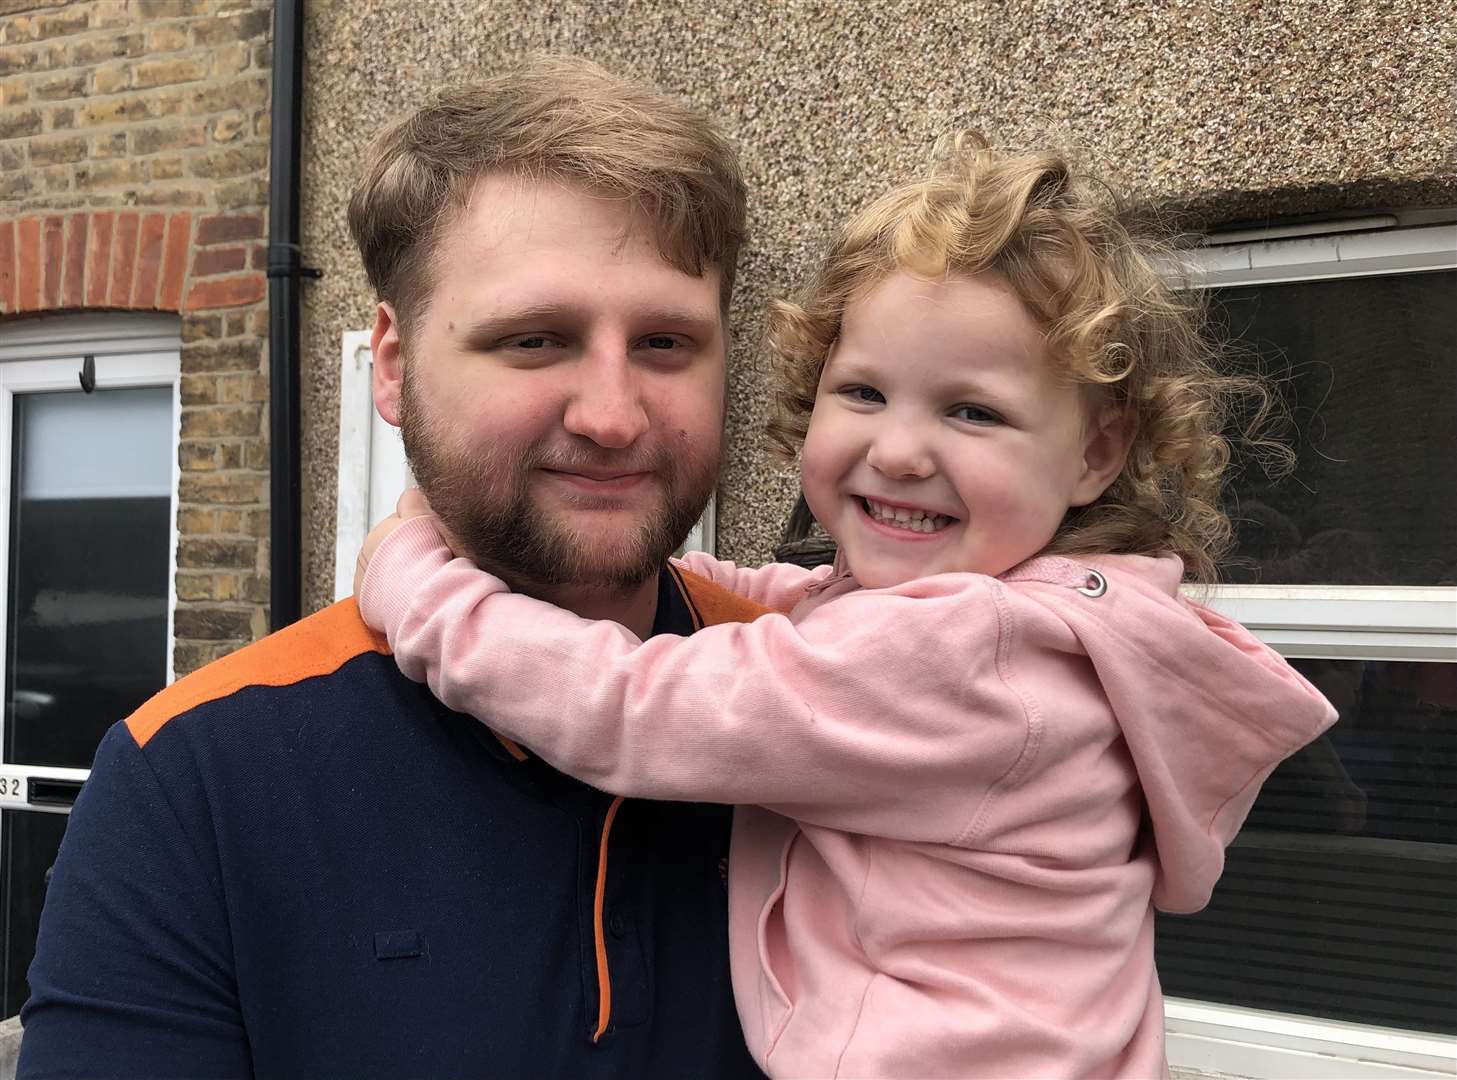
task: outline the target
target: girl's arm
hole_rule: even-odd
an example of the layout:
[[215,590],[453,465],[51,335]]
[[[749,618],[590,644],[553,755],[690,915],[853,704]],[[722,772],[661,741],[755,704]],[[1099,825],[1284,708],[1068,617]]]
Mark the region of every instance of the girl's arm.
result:
[[719,560],[701,552],[690,552],[677,562],[688,570],[708,579],[742,597],[778,611],[789,611],[804,597],[808,588],[831,575],[832,568],[826,565],[812,570],[785,563],[770,563],[757,568],[743,568],[730,561]]
[[[810,823],[905,839],[945,842],[961,835],[980,796],[1018,761],[1028,739],[1022,700],[994,672],[1000,626],[990,580],[960,574],[910,583],[899,590],[851,594],[828,603],[796,624],[774,613],[747,624],[714,625],[686,638],[662,634],[643,642],[615,622],[591,620],[508,591],[503,583],[449,552],[427,518],[405,522],[379,549],[369,564],[359,599],[366,620],[385,631],[404,674],[427,683],[442,701],[526,745],[554,766],[612,793],[653,798],[759,804]],[[967,702],[962,688],[976,684],[975,701]]]

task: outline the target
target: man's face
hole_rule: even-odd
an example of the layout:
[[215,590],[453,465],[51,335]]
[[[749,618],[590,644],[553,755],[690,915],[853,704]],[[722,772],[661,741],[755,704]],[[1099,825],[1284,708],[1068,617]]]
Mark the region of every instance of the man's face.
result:
[[[622,204],[559,183],[492,174],[481,180],[458,220],[443,230],[435,255],[435,280],[428,307],[398,343],[398,380],[376,377],[376,401],[384,418],[400,425],[412,471],[442,520],[475,562],[502,575],[517,588],[572,586],[627,589],[654,575],[699,517],[716,481],[724,405],[725,340],[717,269],[692,278],[661,259],[648,229]],[[376,329],[376,360],[399,322],[389,313],[393,331]]]

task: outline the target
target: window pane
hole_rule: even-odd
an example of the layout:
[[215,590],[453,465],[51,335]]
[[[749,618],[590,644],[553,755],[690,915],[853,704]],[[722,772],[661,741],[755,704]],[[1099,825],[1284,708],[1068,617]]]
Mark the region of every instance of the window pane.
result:
[[28,996],[26,973],[33,958],[39,919],[44,900],[48,873],[54,862],[63,836],[67,818],[61,814],[0,810],[0,848],[4,854],[3,874],[0,878],[0,904],[5,912],[4,943],[4,980],[0,987],[0,1015],[6,1018],[16,1015]]
[[1207,910],[1194,916],[1159,916],[1157,953],[1161,980],[1168,995],[1457,1035],[1457,806],[1457,664],[1319,660],[1292,661],[1339,707],[1340,720],[1328,735],[1285,762],[1268,781],[1241,834],[1227,853],[1226,871]]
[[171,477],[172,401],[168,387],[127,390],[104,390],[90,395],[76,392],[25,395],[19,399],[25,427],[19,486],[24,499],[45,501],[135,497],[170,498]]
[[1288,389],[1299,433],[1296,474],[1272,486],[1255,467],[1233,485],[1231,505],[1236,523],[1237,559],[1222,572],[1229,582],[1422,585],[1457,583],[1457,486],[1450,479],[1457,452],[1457,271],[1213,289],[1212,314],[1225,333],[1257,351],[1264,371],[1290,377]]
[[8,624],[6,755],[9,761],[86,768],[106,727],[128,714],[165,683],[170,522],[172,390],[163,387],[74,393],[25,394],[15,396],[11,524],[10,606]]

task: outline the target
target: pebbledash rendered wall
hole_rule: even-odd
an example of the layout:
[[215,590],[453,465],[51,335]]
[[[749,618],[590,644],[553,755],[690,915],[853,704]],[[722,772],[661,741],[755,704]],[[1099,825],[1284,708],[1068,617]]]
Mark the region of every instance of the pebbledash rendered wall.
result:
[[0,0],[0,321],[63,313],[132,311],[175,313],[181,326],[181,414],[175,667],[180,675],[267,632],[268,583],[267,315],[265,269],[272,5],[269,0]]
[[829,230],[884,187],[917,171],[938,132],[969,125],[1005,140],[1039,129],[1084,146],[1138,195],[1179,212],[1187,228],[1312,213],[1457,204],[1453,114],[1457,93],[1457,5],[1451,0],[1360,2],[1024,2],[765,2],[761,0],[573,2],[310,0],[306,32],[304,257],[326,275],[306,288],[304,393],[307,609],[328,603],[332,593],[340,334],[372,324],[372,297],[347,236],[344,209],[361,150],[379,125],[425,99],[435,88],[495,71],[523,52],[539,48],[580,54],[653,82],[711,111],[741,148],[750,188],[752,241],[743,258],[733,316],[729,434],[719,505],[719,552],[742,562],[767,558],[798,487],[763,450],[764,372],[755,352],[766,301],[799,282]]

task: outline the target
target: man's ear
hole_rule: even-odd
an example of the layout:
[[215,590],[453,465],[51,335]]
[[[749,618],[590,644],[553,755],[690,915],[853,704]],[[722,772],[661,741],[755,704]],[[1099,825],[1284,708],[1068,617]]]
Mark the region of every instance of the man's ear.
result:
[[375,405],[380,416],[393,426],[399,427],[399,407],[403,377],[403,359],[400,352],[399,321],[393,306],[384,300],[377,304],[376,320],[371,335],[372,367],[372,392]]
[[1136,433],[1136,417],[1130,409],[1113,405],[1095,406],[1095,414],[1090,417],[1084,436],[1082,471],[1074,490],[1070,505],[1085,506],[1095,501],[1116,479],[1122,471]]

